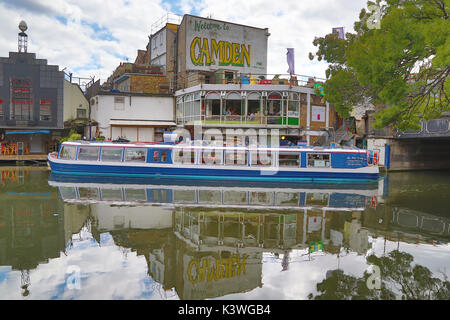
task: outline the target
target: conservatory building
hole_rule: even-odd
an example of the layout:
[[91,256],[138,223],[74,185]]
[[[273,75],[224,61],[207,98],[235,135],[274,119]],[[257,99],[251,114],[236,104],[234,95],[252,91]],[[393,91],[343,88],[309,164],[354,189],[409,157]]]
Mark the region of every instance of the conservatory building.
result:
[[310,145],[317,141],[320,136],[328,136],[330,131],[336,127],[336,114],[332,106],[322,100],[321,96],[315,94],[314,88],[303,86],[265,84],[200,84],[176,91],[176,118],[177,126],[192,130],[194,125],[201,125],[203,133],[207,130],[213,128],[219,129],[222,134],[226,134],[226,130],[231,128],[249,129],[277,129],[280,136],[296,144],[306,143]]

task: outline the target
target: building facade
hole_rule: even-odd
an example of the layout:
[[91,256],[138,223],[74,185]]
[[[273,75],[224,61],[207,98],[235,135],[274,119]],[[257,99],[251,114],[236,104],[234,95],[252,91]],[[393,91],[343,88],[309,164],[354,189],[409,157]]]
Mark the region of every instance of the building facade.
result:
[[63,129],[64,110],[64,73],[55,65],[48,65],[46,59],[36,59],[35,53],[19,52],[10,52],[9,57],[0,59],[0,129],[3,141],[2,150],[2,155],[36,153],[45,153],[51,150],[55,139],[59,136],[58,129]]
[[107,140],[114,140],[120,137],[132,141],[148,142],[155,141],[163,141],[163,133],[170,128],[175,126],[174,117],[174,107],[172,95],[166,94],[150,94],[111,92],[99,92],[90,100],[91,110],[91,119],[99,124],[91,128],[90,138],[95,137],[103,137]]

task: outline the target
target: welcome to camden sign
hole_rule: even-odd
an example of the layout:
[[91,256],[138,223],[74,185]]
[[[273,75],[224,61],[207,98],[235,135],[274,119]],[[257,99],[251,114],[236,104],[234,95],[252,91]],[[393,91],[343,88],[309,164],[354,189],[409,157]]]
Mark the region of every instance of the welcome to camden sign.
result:
[[261,74],[265,74],[267,70],[267,45],[268,37],[265,30],[238,25],[215,20],[199,18],[188,16],[186,20],[186,70],[203,70],[210,71],[219,69],[236,70],[242,73]]

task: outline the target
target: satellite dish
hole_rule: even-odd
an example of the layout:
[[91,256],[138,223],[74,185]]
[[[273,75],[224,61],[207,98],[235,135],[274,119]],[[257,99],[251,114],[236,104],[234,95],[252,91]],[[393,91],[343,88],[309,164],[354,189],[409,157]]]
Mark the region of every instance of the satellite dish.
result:
[[19,26],[18,26],[21,31],[24,32],[26,31],[28,27],[27,26],[26,22],[22,20],[19,24]]

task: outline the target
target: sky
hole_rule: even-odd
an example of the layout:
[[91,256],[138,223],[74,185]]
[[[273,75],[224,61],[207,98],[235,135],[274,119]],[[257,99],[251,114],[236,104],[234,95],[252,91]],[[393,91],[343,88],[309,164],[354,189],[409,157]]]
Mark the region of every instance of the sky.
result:
[[287,74],[286,48],[295,48],[295,70],[297,74],[325,78],[326,62],[309,61],[308,54],[316,51],[312,43],[315,37],[323,36],[331,32],[333,27],[344,27],[346,32],[353,32],[353,24],[358,18],[361,9],[367,7],[367,0],[282,0],[278,1],[256,0],[117,0],[102,0],[0,0],[0,57],[7,57],[9,52],[17,50],[18,23],[24,19],[28,26],[28,52],[35,52],[38,58],[47,60],[49,64],[56,65],[77,77],[92,78],[106,80],[120,63],[126,61],[134,62],[138,49],[145,49],[153,24],[169,12],[181,15],[188,14],[247,25],[262,28],[269,28],[267,72],[271,74]]

